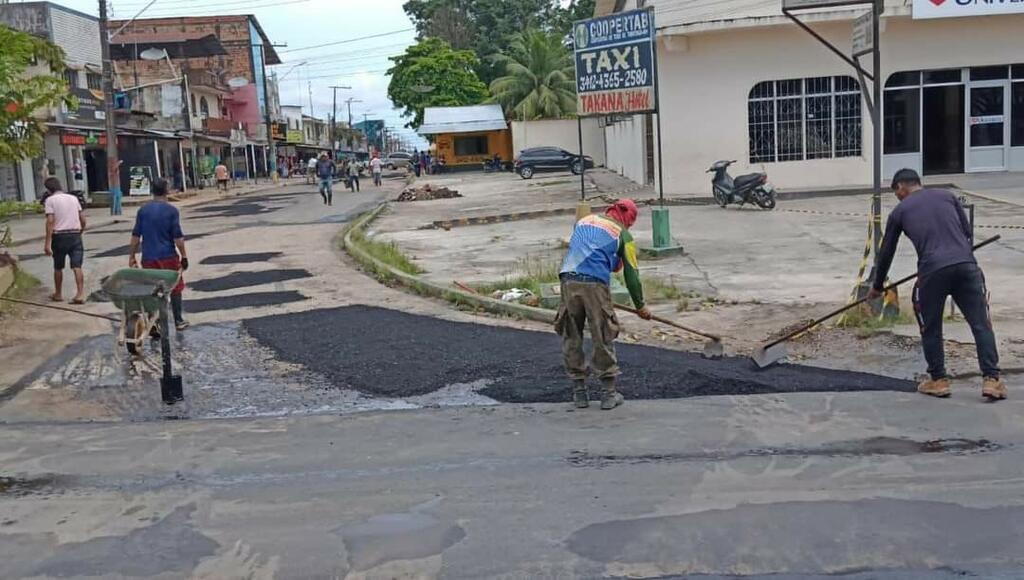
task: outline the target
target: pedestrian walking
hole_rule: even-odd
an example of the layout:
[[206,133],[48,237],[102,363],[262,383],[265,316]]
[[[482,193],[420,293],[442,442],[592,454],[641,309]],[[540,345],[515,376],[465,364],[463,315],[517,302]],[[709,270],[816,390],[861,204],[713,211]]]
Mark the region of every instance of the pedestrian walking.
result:
[[215,176],[218,185],[218,189],[222,189],[226,192],[228,189],[228,185],[230,177],[230,172],[226,165],[221,161],[215,168]]
[[84,248],[82,235],[86,227],[86,219],[79,198],[63,191],[62,185],[57,178],[51,177],[45,180],[44,186],[48,193],[44,204],[45,218],[45,232],[44,253],[53,258],[54,274],[54,291],[49,298],[55,302],[63,302],[63,271],[69,261],[75,279],[76,293],[71,303],[79,305],[85,302],[83,262],[84,258]]
[[577,222],[570,240],[567,254],[560,269],[561,295],[562,302],[555,319],[555,329],[562,339],[563,361],[572,384],[573,401],[577,408],[589,408],[589,393],[585,382],[588,372],[583,346],[583,328],[588,324],[593,345],[593,354],[590,366],[602,382],[601,409],[610,411],[624,402],[616,387],[616,378],[620,372],[613,343],[620,329],[610,291],[611,274],[622,270],[630,296],[641,318],[649,321],[651,314],[644,302],[643,289],[638,270],[636,243],[628,230],[637,220],[637,205],[630,199],[616,201],[603,215],[589,215]]
[[374,185],[378,187],[382,186],[382,174],[383,164],[381,160],[378,156],[375,156],[370,162],[370,166]]
[[348,171],[349,187],[354,192],[360,192],[360,185],[359,176],[361,167],[359,162],[355,159],[352,159],[349,164]]
[[319,190],[325,205],[329,206],[333,205],[333,180],[336,170],[335,163],[329,158],[327,153],[323,153],[317,163],[315,168],[316,174],[319,179]]
[[[169,203],[167,198],[168,182],[164,179],[156,179],[152,185],[152,201],[141,208],[137,213],[129,248],[129,267],[134,268],[140,266],[136,256],[141,246],[142,260],[141,264],[143,268],[175,271],[182,273],[188,269],[189,263],[178,209]],[[171,304],[175,328],[180,332],[190,325],[183,317],[183,293],[185,282],[182,274],[171,293]]]
[[418,151],[414,151],[412,158],[410,161],[415,175],[416,177],[420,177],[421,173],[420,154]]
[[971,226],[956,196],[948,190],[934,188],[924,189],[917,171],[904,169],[896,173],[891,186],[900,202],[889,216],[882,246],[879,252],[873,286],[869,296],[874,299],[881,295],[901,235],[906,234],[913,244],[918,256],[918,278],[913,291],[913,303],[921,334],[924,353],[928,366],[929,379],[922,381],[917,388],[920,393],[937,397],[948,397],[951,393],[951,384],[945,365],[943,338],[943,314],[947,298],[951,296],[965,317],[974,336],[979,364],[983,377],[982,396],[991,401],[1006,399],[1008,392],[1000,374],[997,346],[989,311],[985,277],[974,256],[971,241]]

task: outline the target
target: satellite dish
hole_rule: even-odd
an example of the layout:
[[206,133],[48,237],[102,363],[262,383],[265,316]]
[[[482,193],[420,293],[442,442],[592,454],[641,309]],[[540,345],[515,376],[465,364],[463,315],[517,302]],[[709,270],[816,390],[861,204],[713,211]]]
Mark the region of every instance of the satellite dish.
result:
[[149,48],[139,54],[139,57],[148,61],[154,61],[163,60],[169,56],[165,49]]
[[238,88],[243,87],[249,84],[249,80],[243,77],[236,77],[227,81],[228,85],[233,88]]

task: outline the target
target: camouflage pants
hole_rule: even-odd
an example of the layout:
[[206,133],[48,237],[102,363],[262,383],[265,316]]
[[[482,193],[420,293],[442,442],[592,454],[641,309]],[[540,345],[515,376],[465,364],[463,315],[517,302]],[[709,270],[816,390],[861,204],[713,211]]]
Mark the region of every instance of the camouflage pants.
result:
[[599,283],[563,280],[561,286],[562,303],[555,318],[555,330],[562,338],[562,349],[564,364],[569,377],[574,380],[585,379],[588,373],[583,345],[583,332],[586,324],[589,328],[593,346],[593,354],[590,366],[599,378],[613,378],[620,374],[615,351],[614,341],[618,335],[620,327],[614,308],[609,286]]

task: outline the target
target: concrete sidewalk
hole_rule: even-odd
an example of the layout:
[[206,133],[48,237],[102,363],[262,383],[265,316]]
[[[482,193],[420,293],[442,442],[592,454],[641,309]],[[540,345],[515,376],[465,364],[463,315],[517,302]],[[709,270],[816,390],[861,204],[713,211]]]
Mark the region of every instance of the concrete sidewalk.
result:
[[[189,190],[187,198],[172,203],[180,207],[188,207],[289,186],[307,185],[303,179],[282,179],[276,186],[271,180],[263,180],[258,183],[250,182],[237,182],[226,193],[215,188],[208,188],[201,190]],[[12,219],[1,224],[11,227],[15,247],[44,240],[45,236],[45,218],[41,213]],[[118,223],[133,222],[138,209],[144,204],[124,206],[122,215],[112,217],[109,208],[86,208],[87,231]],[[172,199],[179,194],[171,194]]]

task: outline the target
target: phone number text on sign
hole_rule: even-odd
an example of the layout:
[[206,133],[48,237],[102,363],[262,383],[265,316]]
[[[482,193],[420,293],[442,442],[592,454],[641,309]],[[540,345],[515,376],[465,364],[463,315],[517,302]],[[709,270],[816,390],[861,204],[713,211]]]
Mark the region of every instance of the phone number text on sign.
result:
[[579,114],[586,115],[653,111],[656,107],[654,94],[653,13],[649,10],[639,10],[575,23],[574,32],[574,50]]

